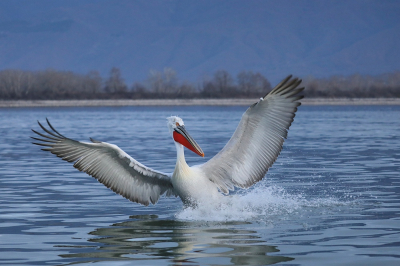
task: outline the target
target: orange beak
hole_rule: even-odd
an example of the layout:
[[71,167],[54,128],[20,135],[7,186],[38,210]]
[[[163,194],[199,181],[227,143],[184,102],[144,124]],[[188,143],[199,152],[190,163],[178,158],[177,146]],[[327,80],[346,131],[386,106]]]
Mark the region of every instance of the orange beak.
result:
[[173,136],[174,140],[200,156],[204,157],[204,153],[200,147],[197,143],[189,134],[186,130],[184,126],[178,126],[174,129]]

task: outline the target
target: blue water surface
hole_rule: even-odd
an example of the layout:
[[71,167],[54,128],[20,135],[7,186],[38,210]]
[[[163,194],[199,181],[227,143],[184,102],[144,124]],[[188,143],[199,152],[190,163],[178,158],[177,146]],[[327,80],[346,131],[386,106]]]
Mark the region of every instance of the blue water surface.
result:
[[39,130],[36,120],[44,121],[47,116],[58,131],[70,138],[87,141],[89,137],[115,144],[140,162],[154,169],[168,173],[173,171],[176,157],[175,147],[166,126],[166,116],[177,115],[183,118],[187,129],[206,153],[204,159],[187,150],[186,157],[189,165],[204,163],[218,152],[230,138],[246,108],[242,107],[117,107],[79,108],[34,108],[0,109],[0,265],[68,265],[72,264],[117,265],[264,265],[272,264],[291,265],[400,265],[400,106],[300,106],[281,155],[263,180],[250,189],[235,191],[229,206],[221,206],[217,209],[204,206],[194,209],[184,209],[180,199],[162,197],[157,205],[145,207],[129,201],[114,193],[92,178],[76,170],[69,164],[31,144],[31,128]]

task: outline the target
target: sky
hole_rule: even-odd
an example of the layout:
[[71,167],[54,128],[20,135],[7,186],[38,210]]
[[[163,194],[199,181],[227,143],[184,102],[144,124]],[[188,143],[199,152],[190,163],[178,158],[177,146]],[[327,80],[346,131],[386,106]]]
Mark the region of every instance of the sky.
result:
[[334,75],[345,75],[358,74],[376,75],[400,70],[400,1],[382,1],[360,0],[339,1],[287,0],[280,1],[204,0],[135,1],[113,0],[34,0],[2,0],[0,4],[0,70],[8,69],[37,70],[54,69],[85,74],[94,69],[107,78],[112,67],[118,67],[128,84],[146,80],[151,70],[160,71],[169,67],[176,71],[180,80],[199,82],[210,77],[218,70],[226,70],[234,77],[241,71],[260,72],[273,83],[290,74],[302,77],[328,77]]

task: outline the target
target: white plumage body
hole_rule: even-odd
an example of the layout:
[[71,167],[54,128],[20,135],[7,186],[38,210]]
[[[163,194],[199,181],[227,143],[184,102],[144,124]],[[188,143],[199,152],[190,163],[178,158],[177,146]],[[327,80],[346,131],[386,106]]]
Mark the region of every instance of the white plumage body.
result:
[[205,202],[211,200],[213,201],[218,200],[219,197],[222,197],[214,183],[213,183],[207,178],[205,174],[199,166],[195,166],[189,167],[186,162],[184,155],[184,150],[183,146],[178,143],[175,143],[177,150],[177,162],[171,180],[175,192],[182,200],[185,204],[190,205],[197,204],[200,202]]

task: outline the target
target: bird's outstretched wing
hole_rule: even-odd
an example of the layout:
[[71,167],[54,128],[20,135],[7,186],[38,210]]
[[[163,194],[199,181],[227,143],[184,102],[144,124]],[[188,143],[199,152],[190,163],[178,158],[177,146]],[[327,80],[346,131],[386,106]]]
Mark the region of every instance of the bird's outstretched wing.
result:
[[239,124],[236,130],[231,138],[224,148],[214,157],[200,167],[211,181],[215,183],[223,193],[227,193],[235,187],[246,188],[261,180],[275,161],[280,153],[289,128],[294,119],[297,108],[301,103],[298,101],[304,97],[298,94],[305,88],[298,88],[301,82],[298,78],[291,79],[291,74],[275,87],[272,91],[262,98],[256,103],[250,106],[243,115]]
[[92,143],[76,141],[65,137],[56,131],[47,119],[46,119],[50,129],[46,128],[38,122],[39,125],[48,135],[40,133],[34,130],[31,130],[43,138],[31,137],[39,142],[34,142],[35,145],[45,146],[44,151],[48,151],[69,162],[74,162],[74,167],[94,177],[100,182],[115,192],[130,200],[147,206],[150,202],[154,205],[165,192],[167,196],[175,195],[171,181],[171,177],[166,174],[151,169],[143,165],[131,157],[116,145],[98,141],[91,139]]

